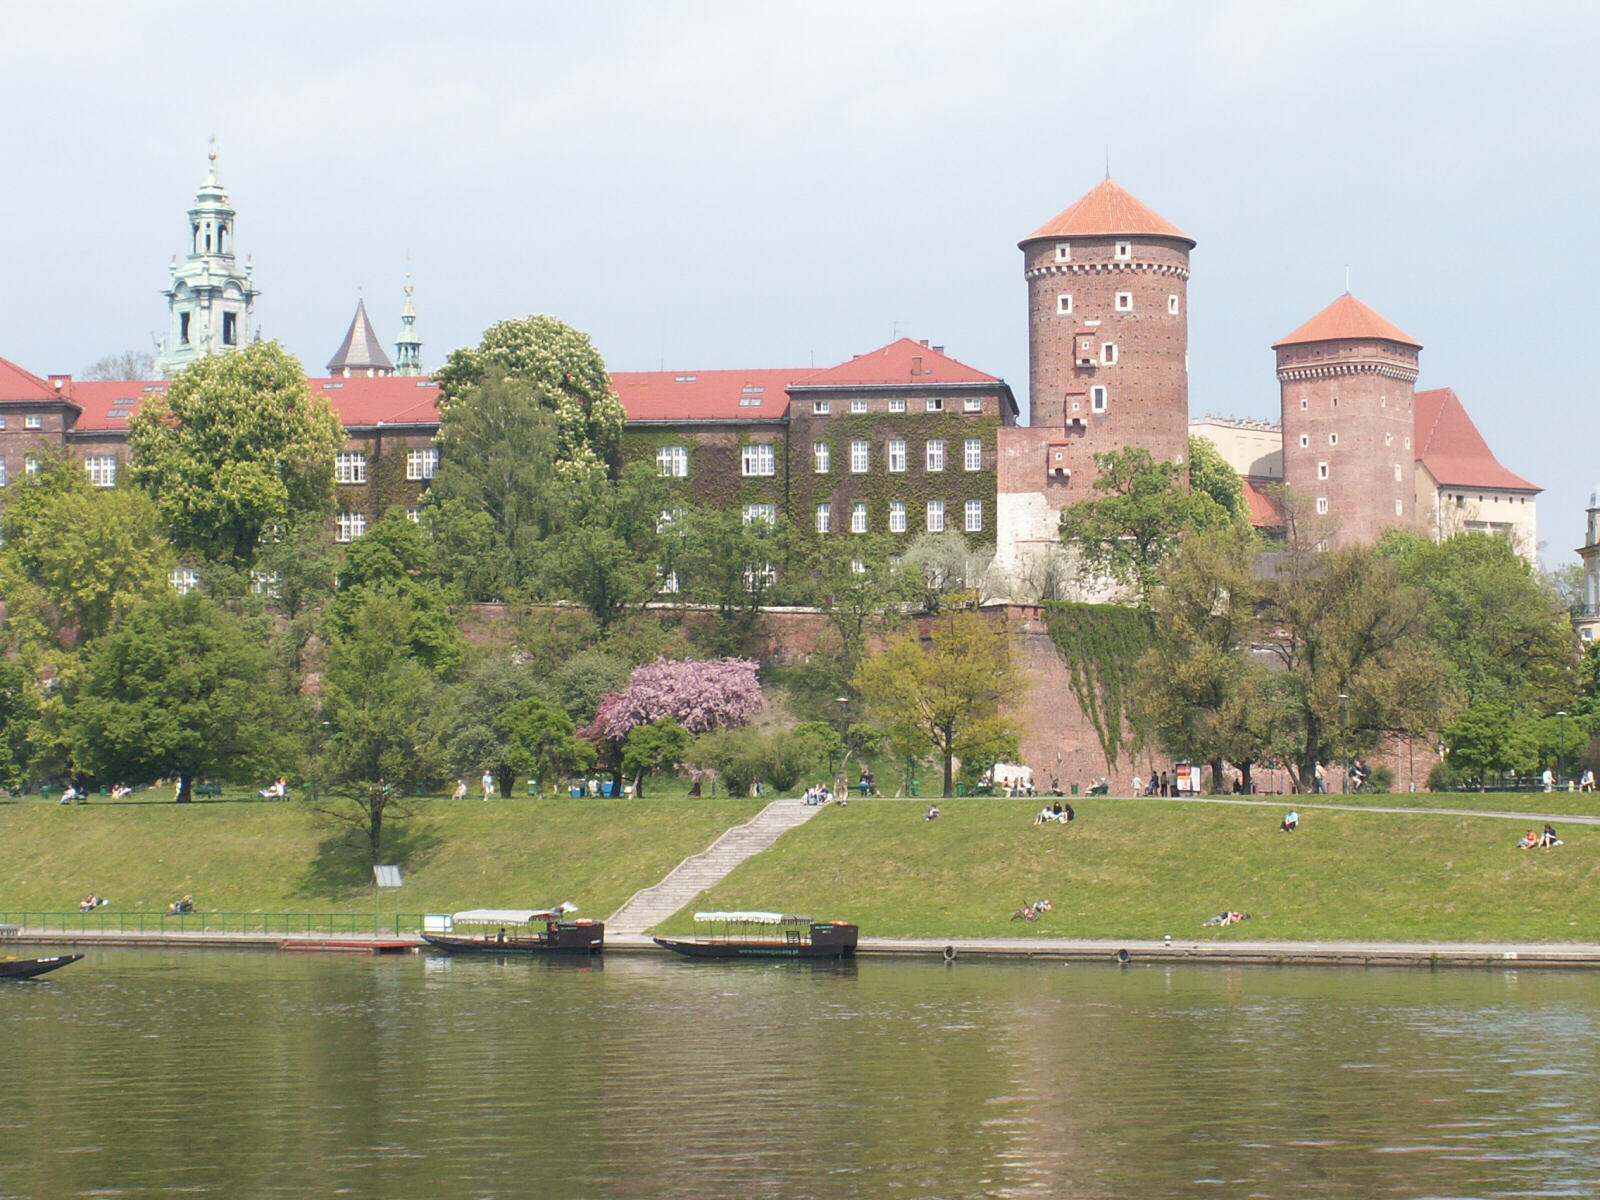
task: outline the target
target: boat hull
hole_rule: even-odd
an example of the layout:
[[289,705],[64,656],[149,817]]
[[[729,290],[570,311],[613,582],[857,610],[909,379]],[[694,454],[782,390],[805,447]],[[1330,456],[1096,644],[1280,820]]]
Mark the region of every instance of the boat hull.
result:
[[840,960],[854,957],[857,943],[857,927],[853,925],[819,925],[812,928],[809,938],[794,940],[731,937],[727,938],[696,938],[684,939],[653,937],[655,944],[684,956],[697,959],[806,960]]
[[0,960],[0,979],[30,979],[83,959],[83,954],[72,954],[29,959]]
[[496,956],[590,955],[602,953],[604,941],[604,924],[598,922],[584,925],[566,924],[534,934],[507,935],[503,938],[493,935],[474,937],[426,932],[421,935],[427,944],[450,954]]

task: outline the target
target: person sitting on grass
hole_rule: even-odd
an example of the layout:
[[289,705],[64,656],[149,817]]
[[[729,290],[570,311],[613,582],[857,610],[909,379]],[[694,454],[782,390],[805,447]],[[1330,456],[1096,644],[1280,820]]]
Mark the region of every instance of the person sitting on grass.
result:
[[1523,850],[1533,848],[1539,844],[1540,836],[1538,830],[1530,829],[1519,842],[1517,846],[1518,850]]
[[1548,848],[1563,844],[1557,836],[1552,824],[1547,821],[1537,843],[1540,848]]
[[1048,806],[1040,810],[1033,821],[1033,825],[1038,826],[1055,821],[1056,815]]
[[1299,817],[1297,812],[1292,810],[1284,817],[1280,827],[1280,831],[1285,832],[1293,832],[1297,830]]
[[1231,910],[1212,917],[1205,922],[1204,926],[1213,926],[1226,927],[1249,919],[1249,914]]
[[931,821],[939,818],[941,814],[937,805],[932,805],[924,817],[924,821]]

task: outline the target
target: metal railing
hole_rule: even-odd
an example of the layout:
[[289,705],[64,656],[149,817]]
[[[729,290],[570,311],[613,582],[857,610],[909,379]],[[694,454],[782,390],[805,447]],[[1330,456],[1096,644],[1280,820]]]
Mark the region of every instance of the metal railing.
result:
[[301,913],[279,912],[200,912],[180,913],[117,912],[104,909],[86,911],[0,910],[0,925],[16,926],[23,932],[89,933],[130,935],[195,934],[281,935],[286,936],[313,934],[386,935],[405,936],[422,928],[423,914],[387,912]]

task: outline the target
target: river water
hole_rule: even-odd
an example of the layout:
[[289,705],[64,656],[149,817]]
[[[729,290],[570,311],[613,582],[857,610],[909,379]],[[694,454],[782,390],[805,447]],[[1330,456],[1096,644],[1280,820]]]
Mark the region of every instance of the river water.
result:
[[621,953],[590,964],[106,949],[37,983],[0,985],[0,1197],[381,1197],[389,1200],[526,1197],[1455,1197],[1600,1196],[1600,973],[954,964],[868,960],[844,968],[700,963]]

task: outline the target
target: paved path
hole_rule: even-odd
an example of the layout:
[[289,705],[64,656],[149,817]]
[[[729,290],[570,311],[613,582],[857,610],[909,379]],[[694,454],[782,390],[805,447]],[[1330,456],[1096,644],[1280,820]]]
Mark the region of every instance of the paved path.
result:
[[805,822],[821,810],[821,806],[807,806],[798,798],[774,800],[747,823],[727,830],[704,851],[687,858],[658,883],[635,893],[620,909],[605,920],[608,947],[617,936],[641,935],[688,904],[698,895],[727,876],[738,864],[774,843],[783,833]]
[[1285,795],[1271,798],[1219,796],[1183,796],[1170,798],[1176,802],[1194,804],[1231,804],[1286,809],[1314,809],[1407,815],[1443,815],[1505,819],[1523,822],[1563,822],[1586,825],[1600,825],[1600,814],[1521,812],[1497,810],[1341,803],[1328,801],[1314,801],[1298,795]]

